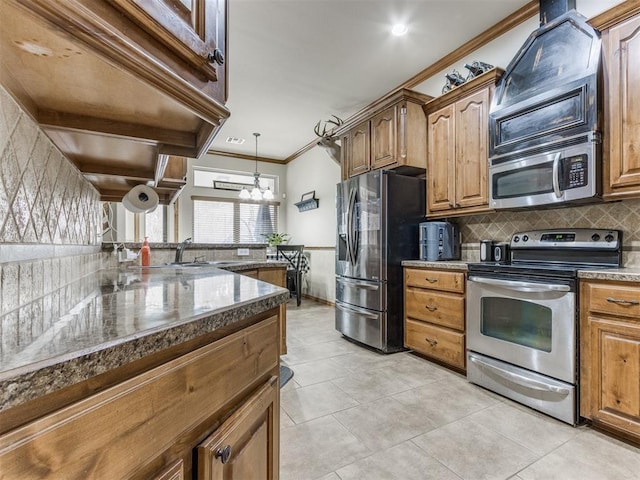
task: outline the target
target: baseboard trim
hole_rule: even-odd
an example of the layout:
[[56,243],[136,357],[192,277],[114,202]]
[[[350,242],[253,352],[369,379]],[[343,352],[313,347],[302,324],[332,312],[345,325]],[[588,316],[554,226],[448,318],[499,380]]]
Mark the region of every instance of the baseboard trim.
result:
[[330,306],[335,306],[335,303],[328,300],[313,296],[307,294],[303,294],[302,297],[311,300],[315,301],[315,302]]

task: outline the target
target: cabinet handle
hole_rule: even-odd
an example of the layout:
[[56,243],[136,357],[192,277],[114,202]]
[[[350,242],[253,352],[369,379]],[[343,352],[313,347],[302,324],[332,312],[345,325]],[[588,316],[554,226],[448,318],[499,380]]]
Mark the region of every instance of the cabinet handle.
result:
[[231,454],[231,450],[232,450],[230,445],[226,445],[225,447],[219,448],[215,451],[215,458],[220,459],[223,464],[225,464],[229,461]]
[[437,344],[438,343],[437,340],[428,338],[429,337],[425,337],[425,339],[429,344],[431,347],[435,347]]
[[438,307],[429,305],[426,305],[425,308],[432,312],[438,310]]
[[207,57],[207,60],[211,63],[216,63],[221,66],[224,65],[225,58],[221,50],[216,48],[213,53],[209,53]]
[[430,283],[435,283],[439,280],[437,278],[433,279],[434,278],[425,277],[425,281],[426,281]]
[[616,299],[611,297],[607,297],[606,300],[611,303],[614,303],[622,305],[639,305],[640,303],[639,301],[635,300],[630,300]]

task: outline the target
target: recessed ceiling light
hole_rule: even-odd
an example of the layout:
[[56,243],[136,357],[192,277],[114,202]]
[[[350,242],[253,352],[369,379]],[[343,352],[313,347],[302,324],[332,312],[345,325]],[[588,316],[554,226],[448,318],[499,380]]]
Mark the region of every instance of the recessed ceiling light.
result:
[[398,23],[393,26],[391,30],[391,33],[396,36],[400,36],[405,35],[408,31],[408,27],[404,24],[402,24]]

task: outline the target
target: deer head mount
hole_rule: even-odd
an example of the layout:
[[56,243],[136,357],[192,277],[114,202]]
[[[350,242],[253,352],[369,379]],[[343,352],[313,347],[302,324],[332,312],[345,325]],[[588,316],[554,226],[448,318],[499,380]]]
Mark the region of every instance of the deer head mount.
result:
[[314,132],[320,139],[317,143],[317,145],[325,149],[330,157],[340,166],[340,145],[336,144],[337,139],[334,135],[335,130],[344,123],[339,117],[332,115],[333,119],[325,121],[321,132],[320,129],[322,121],[319,121],[314,128]]

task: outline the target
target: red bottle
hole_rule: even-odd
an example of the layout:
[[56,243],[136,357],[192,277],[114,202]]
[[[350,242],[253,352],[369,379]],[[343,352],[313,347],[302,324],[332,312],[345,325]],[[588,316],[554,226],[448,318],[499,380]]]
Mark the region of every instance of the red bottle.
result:
[[144,266],[149,266],[150,264],[150,248],[147,235],[145,237],[142,248],[140,253],[141,257],[141,265]]

